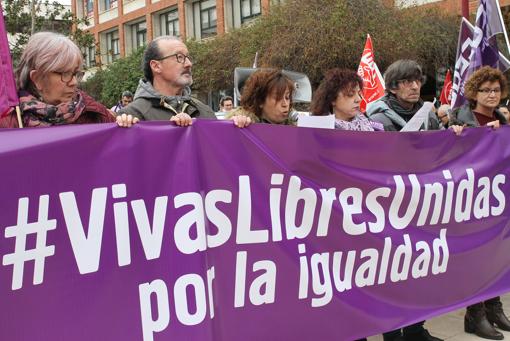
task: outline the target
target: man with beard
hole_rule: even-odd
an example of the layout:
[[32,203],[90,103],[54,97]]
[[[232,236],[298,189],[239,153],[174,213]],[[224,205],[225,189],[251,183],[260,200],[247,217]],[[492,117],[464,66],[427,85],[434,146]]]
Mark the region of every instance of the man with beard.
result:
[[142,120],[170,120],[181,126],[186,126],[192,123],[191,118],[216,118],[211,108],[191,96],[192,72],[192,61],[186,46],[180,39],[170,36],[160,36],[149,43],[144,53],[142,63],[144,78],[140,80],[134,96],[134,101],[128,106],[119,111],[119,115],[130,114]]
[[[383,123],[385,131],[400,131],[420,108],[423,106],[423,101],[420,97],[420,90],[425,81],[425,77],[419,64],[412,60],[398,60],[389,66],[384,75],[386,90],[386,95],[379,100],[369,105],[367,113],[371,120]],[[436,130],[440,128],[438,120],[433,112],[429,112],[429,118],[423,121],[422,130]]]
[[[389,66],[384,75],[386,90],[386,95],[368,107],[367,114],[371,120],[382,123],[385,131],[400,131],[420,108],[423,106],[423,101],[420,97],[420,91],[425,79],[420,66],[417,62],[410,60],[398,60]],[[424,321],[403,328],[388,332],[383,334],[384,341],[442,341],[442,340],[429,334],[429,333],[424,327]],[[421,127],[422,130],[436,130],[440,129],[439,121],[434,113],[430,112],[427,119],[425,119]]]

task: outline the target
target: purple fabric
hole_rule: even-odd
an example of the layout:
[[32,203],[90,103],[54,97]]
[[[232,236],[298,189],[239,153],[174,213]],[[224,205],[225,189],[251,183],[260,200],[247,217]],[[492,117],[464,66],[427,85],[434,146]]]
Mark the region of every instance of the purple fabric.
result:
[[[109,124],[0,131],[1,192],[0,293],[0,340],[222,340],[352,340],[401,327],[510,291],[510,195],[510,127],[467,129],[459,138],[450,131],[410,133],[340,131],[256,124],[244,129],[235,128],[231,122],[199,120],[185,129],[163,122],[147,122],[125,130]],[[328,267],[333,267],[333,252],[344,252],[340,263],[343,268],[350,250],[355,250],[352,289],[337,290],[333,279],[324,276],[325,253],[330,251]],[[33,284],[37,262],[26,261],[21,282],[15,284],[13,268],[36,247],[47,254],[39,284]],[[393,260],[399,252],[409,252],[410,270],[428,269],[427,276],[400,280],[389,275],[393,266],[406,264]],[[444,189],[442,204],[432,202],[425,224],[420,227],[419,216],[424,208],[426,184],[437,183]],[[188,254],[184,240],[197,238],[197,226],[209,235],[209,249]],[[39,234],[28,234],[25,245],[21,237],[11,237],[22,229],[23,205],[28,200],[28,221]],[[269,242],[254,243],[260,235],[242,239],[244,224],[269,236]],[[311,233],[303,238],[289,239],[292,226],[311,226]],[[404,217],[409,203],[418,209],[408,223],[399,224],[396,216]],[[394,207],[399,176],[405,189],[402,205]],[[321,301],[321,284],[331,280],[331,300]],[[331,188],[335,188],[329,219],[324,194]],[[269,285],[259,285],[270,276],[276,270],[274,299]],[[84,231],[72,220],[75,200]],[[388,271],[383,266],[385,243],[390,241]],[[442,211],[439,224],[430,224],[434,207]],[[150,238],[149,232],[159,235],[153,212],[161,223],[162,239]],[[456,222],[471,198],[467,221]],[[412,198],[411,184],[417,180],[422,194]],[[299,300],[299,284],[307,273],[309,281]],[[210,315],[209,294],[214,298],[214,318]],[[149,283],[161,290],[149,297]],[[224,240],[217,235],[228,230],[228,221],[232,230]],[[438,240],[444,232],[447,254]],[[358,211],[354,202],[359,194],[363,203]],[[324,236],[317,236],[320,225],[328,228]],[[372,231],[355,230],[369,222]],[[241,279],[246,279],[245,296],[241,295]],[[282,227],[281,241],[276,233],[279,220]],[[213,284],[208,292],[207,269]],[[447,199],[447,188],[453,189],[452,198]],[[48,229],[46,244],[42,239],[44,229]],[[247,267],[242,266],[244,251],[247,256]],[[451,206],[451,216],[445,218],[447,207]],[[375,270],[373,285],[367,280]],[[44,201],[48,202],[47,220],[45,216]],[[402,246],[408,238],[412,249]],[[431,257],[422,256],[428,246]],[[94,214],[89,214],[94,196]],[[88,242],[76,242],[88,235]]]
[[[500,28],[494,30],[489,27],[499,23],[499,20],[495,23],[492,23],[488,20],[495,17],[489,13],[494,13],[495,9],[493,6],[492,1],[488,0],[481,0],[477,12],[476,23],[473,37],[471,62],[470,65],[471,70],[470,73],[472,73],[481,67],[486,65],[497,68],[499,64],[499,53],[496,38],[492,31],[496,32],[501,31]],[[496,17],[494,18],[499,19],[496,15]]]
[[464,95],[464,86],[469,76],[471,71],[469,66],[471,53],[471,45],[473,34],[473,28],[469,22],[464,18],[462,18],[459,32],[459,36],[457,49],[456,62],[454,71],[454,75],[452,87],[452,108],[455,109],[467,103],[467,100]]
[[12,63],[4,20],[2,8],[0,4],[0,11],[3,15],[0,15],[0,115],[6,112],[11,107],[18,105],[19,101],[16,90],[16,87],[14,79]]
[[502,70],[504,73],[510,66],[507,61],[499,52],[497,44],[496,34],[503,32],[504,27],[498,12],[497,4],[492,0],[480,0],[476,18],[476,24],[474,28],[466,19],[462,18],[459,35],[456,60],[452,90],[452,108],[455,109],[467,103],[467,99],[464,96],[464,85],[472,73],[481,67],[487,65]]

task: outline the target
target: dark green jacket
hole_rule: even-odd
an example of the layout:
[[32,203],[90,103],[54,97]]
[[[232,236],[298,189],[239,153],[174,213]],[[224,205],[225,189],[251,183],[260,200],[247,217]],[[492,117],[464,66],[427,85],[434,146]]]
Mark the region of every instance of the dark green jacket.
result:
[[135,93],[133,102],[119,111],[116,115],[126,114],[130,114],[138,118],[143,121],[162,120],[168,120],[177,113],[184,112],[188,114],[193,118],[206,118],[217,119],[211,108],[198,100],[190,96],[191,92],[190,88],[185,88],[183,96],[164,96],[160,94],[155,90],[150,82],[140,79],[138,87]]

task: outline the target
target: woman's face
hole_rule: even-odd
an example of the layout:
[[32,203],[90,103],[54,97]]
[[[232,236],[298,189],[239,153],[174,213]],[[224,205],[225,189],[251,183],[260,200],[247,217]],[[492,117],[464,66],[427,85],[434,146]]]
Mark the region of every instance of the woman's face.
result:
[[510,112],[508,108],[506,107],[502,107],[500,108],[499,109],[502,114],[503,114],[507,121],[510,121]]
[[501,98],[501,87],[499,81],[486,81],[479,86],[478,91],[476,97],[476,106],[478,110],[482,109],[486,109],[493,110],[497,108],[500,102]]
[[290,91],[287,89],[285,92],[283,97],[279,100],[276,97],[275,91],[267,96],[264,103],[261,108],[262,108],[262,117],[271,122],[277,124],[283,123],[288,117],[291,104],[290,101]]
[[31,77],[39,92],[44,102],[48,104],[55,105],[62,103],[70,102],[74,97],[76,93],[79,80],[82,78],[82,73],[80,65],[76,65],[74,69],[63,71],[50,72],[44,75],[38,75],[37,70],[31,71]]
[[358,112],[359,114],[361,98],[360,93],[360,88],[357,84],[344,94],[342,91],[339,91],[335,101],[331,103],[333,109],[333,113],[337,119],[348,121],[355,117]]

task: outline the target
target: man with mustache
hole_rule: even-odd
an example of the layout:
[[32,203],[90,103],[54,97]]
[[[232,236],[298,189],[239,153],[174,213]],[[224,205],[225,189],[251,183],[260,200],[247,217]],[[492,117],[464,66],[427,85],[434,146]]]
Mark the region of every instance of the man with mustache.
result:
[[119,115],[130,114],[142,120],[170,120],[181,126],[186,126],[192,123],[191,118],[215,118],[214,111],[196,98],[191,98],[192,71],[192,61],[186,46],[179,38],[171,36],[161,36],[151,41],[144,52],[142,63],[144,78],[140,80],[132,103],[128,106],[119,111]]
[[[367,109],[367,114],[371,120],[383,123],[385,131],[400,131],[413,116],[423,105],[423,101],[420,97],[420,91],[425,79],[420,66],[416,61],[410,60],[398,60],[390,65],[386,71],[384,77],[386,88],[386,95],[379,100],[369,105]],[[422,130],[436,130],[440,128],[438,119],[432,111],[427,119],[422,126]]]
[[[384,75],[386,90],[386,95],[379,100],[368,106],[367,113],[371,120],[382,123],[385,131],[400,131],[413,116],[423,105],[423,101],[420,97],[420,91],[425,79],[420,66],[416,61],[410,60],[398,60],[389,66]],[[392,331],[383,334],[384,341],[444,341],[431,335],[424,327],[425,320],[406,327]],[[440,129],[439,121],[434,113],[430,112],[428,117],[421,126],[421,130],[436,130]]]

